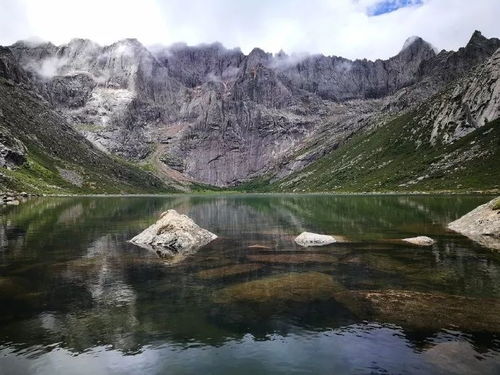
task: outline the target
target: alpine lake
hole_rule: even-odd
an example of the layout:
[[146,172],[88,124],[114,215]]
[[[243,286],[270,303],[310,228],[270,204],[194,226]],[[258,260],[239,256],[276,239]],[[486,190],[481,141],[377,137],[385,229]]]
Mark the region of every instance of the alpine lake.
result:
[[[35,374],[431,374],[500,374],[500,252],[482,247],[463,236],[446,229],[446,224],[493,198],[485,195],[364,195],[223,194],[203,195],[93,197],[40,197],[0,211],[0,375]],[[157,220],[161,212],[171,208],[192,218],[197,224],[220,237],[178,263],[172,264],[153,253],[127,241]],[[303,231],[335,235],[340,241],[324,247],[302,248],[293,239]],[[399,241],[403,238],[425,235],[437,240],[433,246],[421,247]]]

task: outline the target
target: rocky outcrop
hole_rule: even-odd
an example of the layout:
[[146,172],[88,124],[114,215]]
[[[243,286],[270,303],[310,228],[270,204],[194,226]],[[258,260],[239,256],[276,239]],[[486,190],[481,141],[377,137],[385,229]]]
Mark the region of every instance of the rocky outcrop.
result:
[[422,124],[431,124],[432,130],[430,142],[434,144],[441,143],[451,143],[479,128],[500,117],[500,48],[485,63],[478,66],[473,73],[462,78],[440,96],[422,118]]
[[[13,78],[0,77],[0,165],[4,168],[0,181],[0,189],[25,190],[32,192],[58,191],[62,193],[71,191],[106,192],[129,192],[160,191],[165,186],[163,182],[154,176],[106,154],[96,148],[72,127],[37,90],[34,81],[22,82],[15,82]],[[58,168],[74,171],[83,178],[77,185],[66,183]],[[12,174],[4,169],[18,169],[18,173]],[[25,164],[30,168],[18,168]]]
[[0,47],[0,77],[13,82],[20,83],[25,83],[29,81],[29,78],[27,73],[20,65],[12,53],[11,49],[4,47]]
[[333,236],[327,235],[318,234],[309,232],[304,232],[295,238],[295,242],[299,245],[305,247],[318,246],[322,246],[334,243],[337,241]]
[[418,237],[406,238],[401,241],[407,242],[418,246],[431,246],[436,243],[434,242],[436,241],[431,238],[426,236],[416,236]]
[[[26,149],[23,143],[19,140],[12,136],[10,132],[0,127],[0,167],[11,169],[15,169],[23,165],[26,161]],[[0,111],[0,121],[3,116]]]
[[484,246],[493,249],[500,250],[500,197],[498,197],[485,204],[481,205],[457,220],[449,224],[448,228],[453,230],[466,236]]
[[419,79],[427,80],[427,76],[432,79],[444,80],[448,82],[453,80],[468,72],[472,68],[482,63],[490,57],[500,46],[500,39],[496,38],[487,38],[482,35],[481,32],[476,30],[472,35],[466,46],[458,49],[458,51],[450,51],[442,50],[433,58],[423,62],[419,70]]
[[162,258],[167,258],[172,261],[178,261],[188,254],[192,253],[217,238],[216,235],[200,227],[191,219],[185,215],[181,215],[174,210],[169,210],[161,214],[158,221],[130,240],[130,242],[154,251]]

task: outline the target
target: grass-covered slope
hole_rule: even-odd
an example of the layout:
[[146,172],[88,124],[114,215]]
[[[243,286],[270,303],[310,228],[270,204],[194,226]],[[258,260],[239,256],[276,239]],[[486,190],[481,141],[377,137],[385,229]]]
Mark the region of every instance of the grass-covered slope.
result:
[[433,146],[430,142],[432,128],[422,125],[420,121],[422,108],[420,110],[399,117],[378,128],[355,136],[333,151],[301,171],[269,185],[260,185],[260,190],[301,192],[324,191],[354,192],[369,191],[449,191],[500,190],[500,119],[493,121],[451,144],[438,143]]
[[162,181],[153,175],[123,161],[114,158],[98,150],[67,124],[65,120],[50,108],[48,104],[32,91],[0,77],[0,132],[21,141],[25,148],[26,160],[19,168],[14,169],[0,168],[0,190],[9,189],[39,193],[145,193],[174,191],[174,189],[165,185]]

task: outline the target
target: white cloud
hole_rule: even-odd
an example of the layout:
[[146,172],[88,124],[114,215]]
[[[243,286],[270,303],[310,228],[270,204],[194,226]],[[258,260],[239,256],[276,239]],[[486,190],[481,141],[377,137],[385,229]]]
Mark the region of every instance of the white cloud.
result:
[[58,74],[60,68],[62,68],[67,62],[67,60],[54,57],[50,57],[34,62],[30,63],[32,64],[24,67],[27,69],[36,72],[40,76],[46,78],[51,78]]
[[108,44],[123,38],[134,37],[146,44],[170,44],[181,41],[191,44],[208,43],[219,41],[227,47],[241,47],[244,52],[248,52],[255,46],[270,52],[277,52],[282,49],[289,53],[305,52],[331,54],[352,58],[386,58],[398,52],[408,36],[419,35],[440,49],[456,49],[465,44],[474,30],[479,29],[487,36],[500,36],[500,23],[496,20],[500,10],[500,0],[424,0],[420,6],[417,1],[412,1],[412,6],[404,7],[390,13],[372,17],[369,10],[382,0],[274,0],[270,1],[248,0],[79,0],[0,0],[0,44],[10,44],[17,40],[35,36],[58,44],[67,42],[74,37],[89,38],[101,44]]

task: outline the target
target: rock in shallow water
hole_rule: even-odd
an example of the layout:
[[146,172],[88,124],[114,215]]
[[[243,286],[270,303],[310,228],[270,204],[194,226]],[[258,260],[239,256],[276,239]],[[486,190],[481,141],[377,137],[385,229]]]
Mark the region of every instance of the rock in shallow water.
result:
[[500,317],[498,313],[500,306],[500,299],[478,298],[438,293],[440,292],[427,293],[408,290],[345,290],[336,292],[334,296],[335,300],[341,303],[362,319],[395,324],[410,328],[427,329],[437,330],[452,327],[467,331],[486,332],[500,332]]
[[247,257],[251,262],[271,263],[294,264],[317,263],[337,263],[338,259],[337,258],[327,254],[306,253],[304,254],[260,254],[248,255]]
[[317,300],[331,299],[338,286],[331,276],[317,272],[308,272],[306,273],[291,273],[278,275],[234,285],[224,288],[215,295],[214,301],[217,303],[269,303],[278,304],[281,302],[311,302]]
[[453,328],[469,332],[500,332],[500,317],[498,313],[500,303],[498,299],[470,297],[433,292],[427,293],[409,290],[349,290],[329,275],[319,272],[282,274],[242,283],[223,288],[214,295],[214,302],[221,304],[262,304],[262,311],[270,307],[277,310],[290,308],[289,302],[307,304],[317,301],[334,301],[348,310],[360,320],[394,324],[411,329],[426,329],[437,330]]
[[434,244],[435,242],[436,241],[431,238],[426,236],[416,236],[418,237],[406,238],[401,241],[404,241],[415,245],[422,246],[430,246]]
[[304,247],[317,246],[322,246],[330,244],[336,242],[335,237],[328,235],[324,235],[308,232],[302,232],[297,238],[296,236],[295,242],[299,245]]
[[207,230],[200,227],[191,219],[188,216],[179,214],[174,210],[169,210],[161,214],[158,221],[130,240],[131,242],[140,246],[157,252],[158,256],[165,257],[181,255],[185,255],[193,252],[217,238],[217,236]]
[[260,269],[264,266],[260,264],[255,264],[249,263],[251,264],[241,264],[226,266],[210,269],[200,271],[197,275],[203,279],[217,279],[232,276],[244,274],[252,272]]
[[500,250],[500,197],[497,197],[489,202],[478,207],[468,213],[457,220],[449,224],[448,228],[453,230],[466,236],[482,245],[493,249]]

